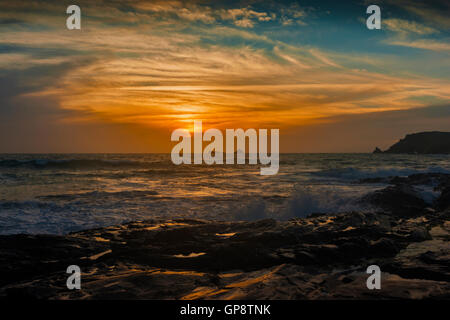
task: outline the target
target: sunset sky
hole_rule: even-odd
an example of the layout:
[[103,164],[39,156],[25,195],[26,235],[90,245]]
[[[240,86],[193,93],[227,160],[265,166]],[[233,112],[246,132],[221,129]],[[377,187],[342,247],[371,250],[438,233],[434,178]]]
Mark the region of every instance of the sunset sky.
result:
[[[169,152],[174,145],[169,138],[173,129],[191,127],[194,119],[203,120],[203,128],[279,128],[281,152],[371,152],[377,145],[383,149],[408,133],[435,130],[450,131],[450,2],[397,0],[385,1],[142,1],[10,1],[0,0],[0,152]],[[381,7],[381,30],[368,30],[366,26],[366,7],[374,3]],[[82,14],[81,30],[68,30],[66,8],[72,4],[80,5]]]

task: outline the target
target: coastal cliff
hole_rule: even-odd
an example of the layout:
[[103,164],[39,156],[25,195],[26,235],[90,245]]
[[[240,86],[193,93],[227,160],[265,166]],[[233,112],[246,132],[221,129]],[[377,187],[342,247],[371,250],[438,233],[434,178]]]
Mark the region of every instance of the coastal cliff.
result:
[[390,147],[384,152],[377,147],[373,153],[397,153],[420,154],[450,154],[450,132],[442,132],[434,131],[432,132],[424,132],[409,134]]

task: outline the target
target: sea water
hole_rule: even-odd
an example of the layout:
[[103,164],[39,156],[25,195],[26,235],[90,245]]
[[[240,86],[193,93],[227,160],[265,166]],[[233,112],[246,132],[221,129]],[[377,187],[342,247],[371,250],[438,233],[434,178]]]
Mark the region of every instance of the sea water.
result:
[[[272,176],[260,176],[260,165],[174,165],[170,159],[170,154],[5,154],[0,156],[0,234],[34,233],[63,234],[74,231],[154,218],[170,219],[175,218],[188,218],[220,220],[253,220],[267,218],[282,220],[306,216],[312,213],[332,213],[353,210],[374,210],[357,203],[357,199],[369,192],[385,187],[384,183],[360,183],[361,179],[368,178],[398,176],[429,172],[450,173],[450,155],[338,154],[281,154],[279,174]],[[423,188],[424,199],[431,202],[434,196],[432,188]]]

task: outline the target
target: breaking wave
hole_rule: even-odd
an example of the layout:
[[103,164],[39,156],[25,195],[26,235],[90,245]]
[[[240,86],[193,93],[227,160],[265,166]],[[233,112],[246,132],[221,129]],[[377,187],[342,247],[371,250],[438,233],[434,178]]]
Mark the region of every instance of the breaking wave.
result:
[[321,186],[297,186],[295,190],[282,209],[277,212],[271,212],[263,200],[256,200],[239,212],[235,213],[234,218],[240,220],[252,221],[261,219],[272,218],[279,220],[286,220],[294,218],[303,218],[315,213],[326,214],[355,211],[366,212],[375,210],[373,207],[365,206],[359,201],[363,196],[376,188],[364,189],[360,188],[344,188],[336,186]]
[[320,186],[320,188],[315,188],[308,186],[297,187],[295,192],[289,201],[283,218],[297,218],[306,217],[311,214],[316,213],[334,213],[354,211],[367,211],[372,209],[364,207],[357,201],[368,191],[360,189],[344,189],[331,186]]

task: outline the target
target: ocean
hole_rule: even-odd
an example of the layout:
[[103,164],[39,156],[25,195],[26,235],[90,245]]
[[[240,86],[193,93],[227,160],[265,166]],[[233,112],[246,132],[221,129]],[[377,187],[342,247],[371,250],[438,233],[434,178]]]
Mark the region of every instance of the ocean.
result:
[[[411,174],[435,172],[450,173],[450,155],[342,154],[280,154],[280,172],[273,176],[260,176],[259,165],[173,165],[168,154],[2,154],[0,158],[0,234],[66,234],[70,232],[154,218],[189,218],[226,221],[271,218],[282,220],[304,217],[312,213],[333,213],[354,210],[376,210],[376,208],[361,207],[357,200],[362,196],[377,189],[385,187],[383,183],[360,183],[360,179],[393,176],[406,176]],[[430,186],[419,187],[420,191],[426,201],[431,202],[436,195]]]

